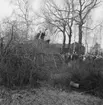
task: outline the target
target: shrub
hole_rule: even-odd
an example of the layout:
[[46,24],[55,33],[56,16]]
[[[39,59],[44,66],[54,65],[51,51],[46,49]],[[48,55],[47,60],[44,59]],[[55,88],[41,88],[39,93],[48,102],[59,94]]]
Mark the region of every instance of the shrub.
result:
[[79,83],[82,79],[83,81],[83,77],[84,78],[88,75],[88,71],[86,69],[86,63],[84,62],[82,62],[78,60],[72,62],[72,67],[70,73],[71,71],[72,77],[72,81]]
[[31,78],[30,76],[34,74],[32,73],[36,73],[36,71],[33,63],[30,59],[18,56],[19,55],[14,55],[12,54],[3,58],[0,64],[0,76],[2,79],[2,83],[7,86],[15,86],[13,85],[17,86],[20,85],[18,86],[22,86],[30,83],[30,78]]
[[63,72],[65,73],[59,73],[51,74],[50,77],[50,81],[49,81],[52,86],[60,88],[65,88],[69,87],[69,85],[71,78],[71,74],[67,72]]
[[[54,48],[50,48],[52,47],[46,44],[48,43],[46,43],[41,40],[36,40],[34,41],[25,41],[24,43],[20,43],[13,45],[11,44],[8,48],[5,54],[6,55],[1,58],[0,67],[0,77],[2,81],[1,84],[4,84],[6,86],[21,86],[29,84],[31,85],[35,84],[36,85],[38,80],[40,81],[44,81],[44,80],[48,81],[49,75],[51,71],[56,71],[53,69],[56,69],[54,61],[57,62],[54,58],[59,59],[60,57],[57,57],[58,54],[57,53],[58,52],[52,49]],[[54,54],[52,53],[56,53],[57,55],[55,57],[51,56]],[[57,63],[60,65],[61,65],[61,62]],[[58,64],[57,66],[59,67]],[[57,60],[59,61],[61,60]],[[43,66],[42,64],[43,62]]]
[[103,79],[102,70],[103,72],[102,67],[103,66],[99,64],[101,63],[102,65],[102,61],[100,60],[96,60],[98,61],[94,61],[90,62],[92,61],[87,61],[83,62],[75,61],[73,62],[71,71],[72,75],[72,79],[71,80],[80,84],[79,90],[82,91],[83,91],[93,94],[97,94],[97,92],[99,96],[101,94],[103,97]]

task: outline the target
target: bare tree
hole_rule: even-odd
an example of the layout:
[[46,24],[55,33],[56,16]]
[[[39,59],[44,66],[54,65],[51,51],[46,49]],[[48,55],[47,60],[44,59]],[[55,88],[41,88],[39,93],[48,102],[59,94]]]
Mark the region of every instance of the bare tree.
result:
[[72,31],[74,19],[76,18],[74,15],[74,0],[65,0],[65,1],[67,8],[66,9],[68,14],[67,23],[67,30],[66,28],[67,32],[66,30],[69,40],[68,38],[68,49],[70,49],[71,42],[72,34],[73,29]]
[[1,39],[1,53],[2,51],[1,55],[4,56],[6,55],[9,48],[10,48],[11,44],[12,44],[14,43],[12,42],[17,43],[17,36],[18,38],[17,33],[17,25],[16,21],[11,21],[10,18],[5,18],[2,22],[1,27],[2,25],[4,29],[2,30],[1,31],[2,36]]
[[18,0],[14,1],[12,0],[12,3],[17,7],[14,11],[15,14],[17,18],[20,22],[20,23],[24,25],[23,27],[25,27],[25,33],[26,31],[25,35],[26,33],[26,40],[28,38],[30,27],[33,23],[33,20],[36,20],[33,18],[35,18],[34,14],[35,15],[33,11],[32,7],[28,0]]
[[79,44],[82,44],[83,28],[84,23],[85,24],[87,17],[94,8],[96,8],[99,3],[100,3],[99,0],[77,0],[79,1],[76,0],[75,3],[75,14],[77,14],[77,18],[74,20],[77,22],[79,34],[79,41],[78,39]]
[[42,12],[44,12],[43,15],[44,13],[44,17],[46,21],[46,22],[53,25],[53,28],[54,26],[56,30],[60,32],[62,32],[63,36],[63,44],[62,49],[66,48],[65,47],[66,35],[66,23],[63,18],[63,14],[61,10],[60,12],[60,9],[57,5],[53,0],[51,1],[47,0],[45,8],[46,9]]
[[73,5],[74,7],[73,2],[75,0],[65,0],[63,5],[61,7],[52,0],[47,0],[45,6],[45,8],[43,10],[43,14],[44,18],[48,24],[52,24],[51,25],[56,28],[54,29],[58,32],[61,32],[63,36],[63,44],[62,49],[66,48],[65,47],[66,37],[67,34],[69,38],[69,42],[68,47],[70,47],[71,40],[72,34],[72,30],[73,22],[74,18],[72,13],[73,11]]

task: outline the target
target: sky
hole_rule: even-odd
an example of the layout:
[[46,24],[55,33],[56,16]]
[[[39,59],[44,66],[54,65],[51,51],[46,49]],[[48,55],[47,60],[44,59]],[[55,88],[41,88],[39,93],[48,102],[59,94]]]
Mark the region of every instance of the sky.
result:
[[4,18],[5,16],[9,16],[12,12],[12,10],[11,6],[10,6],[8,1],[4,0],[0,0],[0,20]]
[[[0,0],[0,20],[1,20],[7,16],[10,16],[13,10],[13,5],[10,4],[10,0]],[[93,15],[94,24],[98,24],[98,20],[99,21],[103,19],[103,5],[100,5],[99,7],[94,10],[93,9],[93,14],[92,17]],[[41,7],[43,3],[41,2],[44,0],[30,0],[28,1],[32,4],[34,11],[39,12],[40,8]],[[60,0],[55,0],[58,2],[60,2]]]
[[[0,0],[0,19],[1,21],[4,17],[9,16],[10,16],[13,10],[13,5],[10,4],[10,0]],[[41,3],[39,3],[43,0],[29,0],[33,6],[33,9],[36,11],[38,11],[40,8]]]
[[[13,6],[10,4],[10,0],[0,0],[0,20],[4,18],[6,16],[10,16],[12,12],[13,8],[12,10]],[[103,14],[102,16],[103,10],[103,5],[101,5],[101,6],[95,9],[93,13],[93,17],[95,21],[100,20],[102,17],[103,19]],[[36,11],[39,11],[40,8],[42,4],[42,2],[40,2],[44,0],[29,0],[32,4],[33,5],[33,9]],[[55,1],[59,1],[61,0],[57,0]]]

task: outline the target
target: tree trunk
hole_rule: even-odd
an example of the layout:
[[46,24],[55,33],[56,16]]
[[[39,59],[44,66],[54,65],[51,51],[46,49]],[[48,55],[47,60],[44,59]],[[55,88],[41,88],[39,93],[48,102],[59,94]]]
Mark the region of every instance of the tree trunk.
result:
[[26,19],[26,37],[25,35],[26,39],[27,41],[29,37],[29,31],[30,25],[28,21]]
[[63,32],[63,40],[62,51],[62,53],[65,47],[66,37],[65,32]]
[[68,50],[70,51],[71,40],[72,36],[72,27],[70,27],[69,30],[70,30],[70,34],[68,35],[69,39],[68,46]]
[[0,45],[0,49],[1,53],[0,51],[2,57],[4,49],[4,45],[3,40],[5,39],[1,38],[0,41],[1,41]]
[[26,35],[26,41],[28,39],[29,27],[27,24]]
[[81,46],[82,42],[82,24],[81,24],[78,26],[79,30],[79,38],[78,42]]
[[82,40],[82,28],[83,24],[79,24],[78,29],[79,27],[79,41],[78,39],[79,47],[79,51],[78,49],[79,52],[78,53],[80,56],[81,52]]

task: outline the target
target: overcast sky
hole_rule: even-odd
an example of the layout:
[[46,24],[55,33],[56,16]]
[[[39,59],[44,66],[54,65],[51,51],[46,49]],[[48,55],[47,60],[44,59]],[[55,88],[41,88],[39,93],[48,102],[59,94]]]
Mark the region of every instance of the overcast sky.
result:
[[[10,0],[0,0],[0,19],[1,21],[4,17],[9,16],[10,16],[13,10],[12,8],[14,7],[10,4]],[[97,20],[98,21],[103,20],[103,5],[100,6],[94,10],[93,11],[93,16],[94,24],[98,24]],[[35,11],[39,11],[39,10],[43,3],[42,4],[43,0],[29,0],[31,4],[32,4]],[[60,2],[60,0],[55,0],[58,1]],[[103,42],[103,41],[102,40],[102,42]]]
[[[10,5],[10,0],[0,0],[0,20],[6,16],[9,16],[12,13],[12,6]],[[94,20],[100,20],[101,18],[103,18],[103,5],[101,5],[100,7],[96,8],[93,13]],[[44,0],[29,0],[32,3],[33,7],[37,11],[39,10],[40,7],[43,4],[40,2]],[[58,0],[55,0],[58,1]],[[59,1],[60,1],[60,0]]]
[[[0,0],[0,20],[4,18],[6,16],[10,16],[13,10],[13,5],[10,4],[10,0]],[[34,11],[38,11],[40,7],[40,1],[42,0],[29,0],[32,4],[34,9],[36,10]]]

